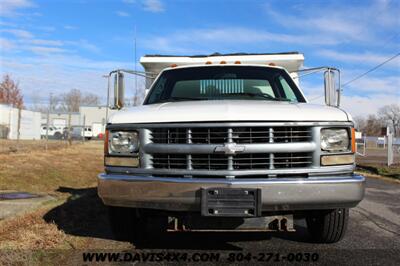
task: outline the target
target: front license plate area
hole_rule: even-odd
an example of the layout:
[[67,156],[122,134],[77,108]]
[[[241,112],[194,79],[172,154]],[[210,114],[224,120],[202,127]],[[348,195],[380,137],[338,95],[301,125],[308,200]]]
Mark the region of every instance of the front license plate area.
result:
[[208,188],[201,190],[201,212],[202,216],[231,217],[256,217],[261,216],[261,189],[229,188]]

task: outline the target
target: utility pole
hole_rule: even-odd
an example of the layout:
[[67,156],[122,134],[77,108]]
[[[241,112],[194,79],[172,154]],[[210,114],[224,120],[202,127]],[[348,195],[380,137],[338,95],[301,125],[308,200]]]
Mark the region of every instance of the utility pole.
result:
[[20,133],[21,123],[21,115],[22,109],[21,111],[22,107],[20,106],[18,106],[18,116],[17,131],[17,151],[19,148]]
[[388,166],[392,165],[394,161],[393,158],[393,132],[392,134],[391,130],[389,126],[387,128],[387,132],[386,136],[387,140],[387,166]]
[[50,93],[49,98],[49,103],[47,112],[46,127],[46,141],[45,148],[47,152],[48,149],[48,138],[49,122],[50,111],[52,98],[52,93]]
[[68,143],[70,147],[72,144],[72,139],[71,124],[71,112],[69,109],[68,118],[68,127],[67,131],[68,133]]
[[85,122],[86,118],[86,117],[84,114],[83,119],[83,124],[82,137],[82,141],[85,142],[85,135],[86,129],[85,124],[86,120]]
[[[135,23],[134,32],[134,69],[135,73],[137,72],[137,30],[136,25]],[[133,106],[137,104],[138,90],[138,84],[137,75],[136,73],[135,76],[135,93]]]

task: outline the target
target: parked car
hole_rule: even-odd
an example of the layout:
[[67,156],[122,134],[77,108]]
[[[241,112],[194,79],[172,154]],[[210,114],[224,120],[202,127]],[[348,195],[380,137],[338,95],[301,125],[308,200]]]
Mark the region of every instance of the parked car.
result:
[[42,126],[41,129],[41,139],[46,138],[46,133],[49,138],[60,139],[62,138],[62,130],[59,128],[53,126],[49,126],[47,130],[47,126]]

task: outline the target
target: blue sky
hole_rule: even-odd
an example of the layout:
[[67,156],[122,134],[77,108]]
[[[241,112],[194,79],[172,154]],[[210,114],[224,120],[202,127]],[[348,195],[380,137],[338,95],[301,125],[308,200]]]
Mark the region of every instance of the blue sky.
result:
[[[157,0],[46,0],[0,0],[0,75],[7,73],[20,82],[27,106],[33,102],[45,102],[50,92],[58,94],[74,88],[97,94],[104,99],[106,82],[102,75],[115,68],[134,68],[134,27],[137,29],[137,55],[160,53],[165,54],[201,54],[239,52],[274,52],[299,51],[305,54],[305,67],[328,65],[338,67],[342,70],[342,80],[346,82],[400,52],[400,1],[388,0],[353,1],[233,1]],[[355,115],[373,113],[382,105],[400,102],[400,57],[344,88],[343,107]],[[317,75],[300,80],[302,87],[309,99],[317,98],[314,102],[321,102],[322,98],[317,97],[323,94],[322,82]],[[130,93],[134,90],[128,86]]]

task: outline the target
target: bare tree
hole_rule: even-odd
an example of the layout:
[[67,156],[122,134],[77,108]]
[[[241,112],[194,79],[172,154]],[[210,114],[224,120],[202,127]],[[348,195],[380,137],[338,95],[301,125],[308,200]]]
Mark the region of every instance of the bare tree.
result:
[[60,102],[61,107],[64,111],[73,112],[79,112],[79,107],[83,105],[99,105],[100,101],[99,97],[97,95],[89,93],[83,94],[80,90],[76,89],[72,89],[67,93],[61,95],[61,104]]
[[400,134],[399,130],[400,124],[400,105],[396,104],[392,104],[390,105],[386,105],[381,108],[378,110],[378,114],[381,119],[386,122],[386,125],[391,126],[393,129],[394,134]]
[[366,120],[366,122],[364,132],[365,132],[367,136],[380,136],[381,134],[381,128],[384,127],[384,123],[383,125],[381,118],[380,120],[376,115],[369,115]]
[[357,130],[358,131],[365,132],[366,124],[366,119],[362,116],[357,116],[353,118],[353,119],[355,123],[355,127]]
[[84,105],[98,105],[100,104],[100,100],[99,96],[96,95],[91,93],[85,93],[81,101],[81,104]]
[[60,99],[61,101],[60,97],[56,96],[52,94],[50,94],[49,101],[49,108],[50,112],[53,112],[59,109]]
[[3,80],[0,84],[0,103],[10,104],[11,105],[18,108],[22,108],[23,106],[23,96],[19,88],[19,84],[13,81],[9,75],[4,75]]

